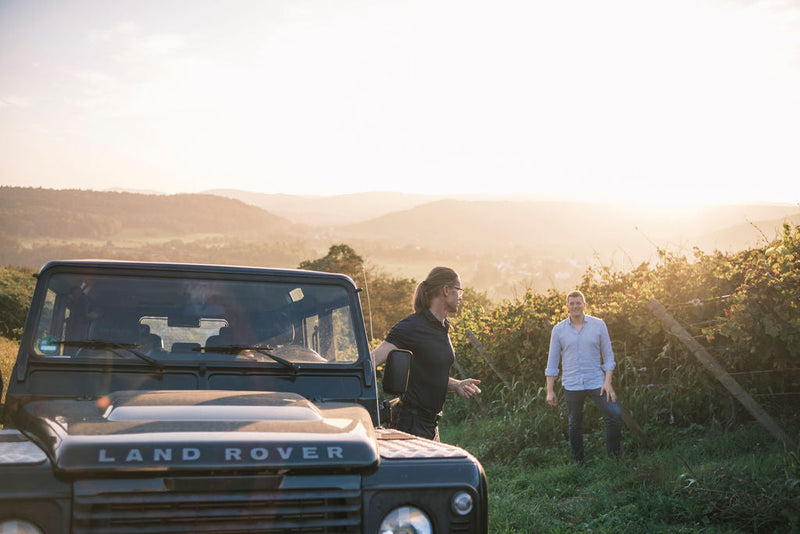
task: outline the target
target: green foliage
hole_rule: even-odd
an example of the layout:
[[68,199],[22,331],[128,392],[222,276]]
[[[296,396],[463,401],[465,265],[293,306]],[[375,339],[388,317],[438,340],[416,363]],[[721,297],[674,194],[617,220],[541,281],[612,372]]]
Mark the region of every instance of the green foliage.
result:
[[[564,403],[553,409],[544,402],[544,370],[551,327],[566,316],[563,293],[527,294],[495,305],[491,309],[468,302],[454,322],[456,355],[468,375],[482,378],[484,412],[472,402],[450,397],[442,424],[442,439],[462,445],[484,462],[490,485],[490,531],[495,532],[796,532],[800,514],[800,474],[797,451],[787,451],[758,424],[742,422],[747,414],[676,338],[667,333],[646,306],[656,298],[777,420],[790,436],[799,436],[800,380],[799,366],[800,236],[797,228],[786,227],[781,238],[763,248],[730,254],[694,252],[692,259],[661,253],[658,263],[619,273],[606,268],[589,269],[578,287],[588,296],[588,313],[604,318],[609,327],[618,365],[613,378],[620,401],[641,425],[646,437],[623,431],[623,461],[604,458],[604,422],[595,406],[588,404],[584,425],[589,466],[582,470],[570,463]],[[491,367],[466,334],[473,332],[492,363]]]
[[298,265],[301,269],[348,274],[359,285],[366,289],[362,299],[363,314],[368,335],[381,340],[392,326],[412,311],[411,301],[416,282],[412,279],[389,277],[378,270],[366,265],[362,257],[347,244],[338,244],[330,247],[326,256],[313,260],[305,260]]
[[[724,389],[680,342],[670,335],[648,309],[648,302],[656,298],[730,373],[776,417],[788,418],[800,416],[800,250],[800,230],[786,226],[782,237],[765,247],[731,254],[695,252],[691,259],[661,252],[657,265],[644,264],[624,273],[605,268],[589,268],[578,288],[587,295],[587,313],[603,318],[608,325],[617,363],[613,381],[621,402],[643,425],[734,425],[744,412]],[[523,297],[498,303],[490,310],[469,303],[455,320],[453,340],[457,357],[468,375],[483,379],[483,402],[490,407],[501,406],[509,413],[533,397],[545,384],[544,371],[552,326],[566,316],[564,294],[553,291],[543,295],[528,291]],[[466,332],[473,332],[493,362],[491,367],[469,340]],[[453,417],[469,417],[470,413],[455,403],[447,409]],[[558,438],[552,435],[544,441],[551,442]]]
[[[377,269],[373,270],[367,269],[369,295],[362,294],[362,304],[366,318],[367,332],[370,337],[376,339],[383,339],[393,325],[412,312],[412,297],[417,283],[412,279],[388,276]],[[371,316],[371,327],[369,320]]]
[[360,280],[364,263],[363,258],[354,251],[349,245],[343,244],[335,244],[330,247],[326,256],[315,260],[307,260],[300,263],[298,267],[300,269],[347,274],[352,280]]
[[725,355],[728,362],[737,368],[750,368],[754,366],[765,369],[785,370],[796,366],[800,355],[800,252],[800,228],[785,226],[783,238],[762,250],[742,252],[732,266],[737,273],[738,285],[732,290],[729,307],[723,320],[713,328],[704,330],[709,339],[728,338],[741,349],[726,351]]
[[29,309],[35,283],[34,270],[10,266],[8,267],[0,267],[0,336],[17,340],[21,338],[23,326]]
[[490,376],[489,385],[496,378],[486,362],[472,347],[467,337],[467,332],[472,332],[479,340],[490,354],[500,356],[493,361],[497,372],[510,383],[519,381],[529,384],[540,384],[547,358],[551,326],[556,320],[558,310],[563,308],[563,298],[553,291],[543,296],[529,291],[522,297],[514,301],[504,301],[489,309],[480,303],[465,298],[462,311],[454,321],[453,343],[455,347],[464,349],[456,352],[460,361],[473,371],[473,375]]

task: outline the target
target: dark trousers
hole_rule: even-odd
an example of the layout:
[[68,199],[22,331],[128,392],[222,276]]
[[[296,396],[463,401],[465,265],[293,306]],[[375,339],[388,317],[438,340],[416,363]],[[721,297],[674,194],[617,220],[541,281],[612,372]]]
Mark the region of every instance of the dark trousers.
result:
[[420,411],[401,404],[399,411],[395,428],[404,432],[432,440],[439,441],[438,421],[439,417],[421,413]]
[[579,462],[584,462],[583,431],[583,414],[584,402],[587,397],[591,398],[598,406],[606,419],[606,433],[607,449],[609,456],[615,457],[619,455],[620,449],[622,422],[621,410],[617,402],[609,402],[604,395],[600,394],[601,388],[590,390],[565,391],[565,396],[568,412],[570,445],[573,458]]

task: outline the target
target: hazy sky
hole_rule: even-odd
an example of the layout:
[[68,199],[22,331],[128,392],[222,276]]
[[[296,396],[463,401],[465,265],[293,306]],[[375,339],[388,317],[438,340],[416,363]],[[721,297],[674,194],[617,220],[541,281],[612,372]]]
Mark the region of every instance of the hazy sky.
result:
[[175,193],[227,187],[261,192],[334,194],[378,190],[420,193],[529,191],[618,200],[800,201],[800,0],[519,0],[306,0],[211,1],[181,0],[0,0],[0,185],[96,189],[120,187]]

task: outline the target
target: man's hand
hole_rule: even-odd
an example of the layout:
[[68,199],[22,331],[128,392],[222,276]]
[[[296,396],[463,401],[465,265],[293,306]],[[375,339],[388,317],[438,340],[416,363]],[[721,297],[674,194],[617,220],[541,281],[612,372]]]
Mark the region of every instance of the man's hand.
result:
[[555,391],[555,376],[547,376],[546,379],[547,401],[549,405],[554,407],[557,406],[557,399]]
[[607,382],[602,385],[600,393],[602,397],[605,394],[608,401],[611,402],[616,402],[616,394],[610,382]]
[[466,399],[469,399],[476,395],[482,393],[478,385],[481,381],[476,379],[470,378],[462,380],[456,385],[455,390],[458,395]]

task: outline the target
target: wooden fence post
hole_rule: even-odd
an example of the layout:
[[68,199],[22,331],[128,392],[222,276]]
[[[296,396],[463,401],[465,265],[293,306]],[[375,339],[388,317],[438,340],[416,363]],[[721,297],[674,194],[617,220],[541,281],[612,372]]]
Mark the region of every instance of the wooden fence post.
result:
[[774,437],[792,450],[797,449],[797,445],[778,425],[770,416],[750,395],[747,391],[743,389],[711,355],[669,314],[660,302],[654,299],[648,303],[648,308],[662,323],[666,330],[675,335],[712,374],[755,418]]

